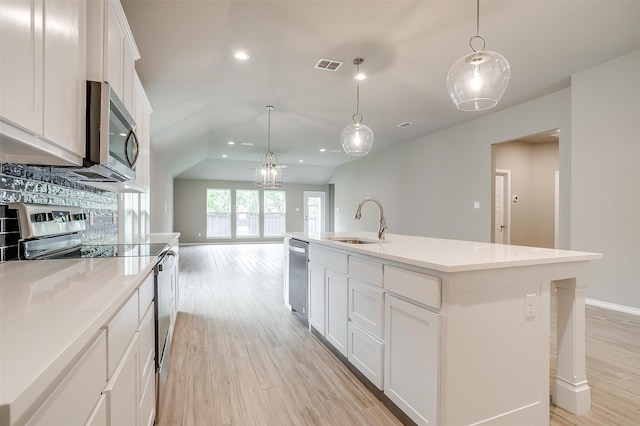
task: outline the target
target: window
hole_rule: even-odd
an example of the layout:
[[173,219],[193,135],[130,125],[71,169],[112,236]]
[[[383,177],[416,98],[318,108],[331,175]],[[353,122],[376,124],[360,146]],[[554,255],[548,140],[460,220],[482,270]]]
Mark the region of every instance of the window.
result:
[[282,236],[286,231],[286,192],[282,191],[264,190],[264,237],[271,237]]
[[259,237],[259,190],[242,190],[238,189],[236,192],[236,237]]
[[207,227],[206,238],[231,238],[231,190],[227,189],[207,189]]

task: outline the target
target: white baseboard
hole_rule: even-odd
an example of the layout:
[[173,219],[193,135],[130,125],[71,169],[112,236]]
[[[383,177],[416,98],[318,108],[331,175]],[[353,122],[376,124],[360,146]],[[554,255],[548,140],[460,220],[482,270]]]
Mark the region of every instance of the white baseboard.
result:
[[586,304],[603,308],[613,310],[630,314],[640,316],[640,309],[632,307],[621,305],[611,303],[592,299],[586,298],[585,301]]

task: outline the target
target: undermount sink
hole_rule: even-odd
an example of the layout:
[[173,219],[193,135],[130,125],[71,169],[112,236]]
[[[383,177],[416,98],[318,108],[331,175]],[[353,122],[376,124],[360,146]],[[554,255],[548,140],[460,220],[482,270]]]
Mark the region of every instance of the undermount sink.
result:
[[346,237],[330,237],[329,240],[339,242],[351,244],[375,244],[383,242],[381,241],[363,240],[358,238]]

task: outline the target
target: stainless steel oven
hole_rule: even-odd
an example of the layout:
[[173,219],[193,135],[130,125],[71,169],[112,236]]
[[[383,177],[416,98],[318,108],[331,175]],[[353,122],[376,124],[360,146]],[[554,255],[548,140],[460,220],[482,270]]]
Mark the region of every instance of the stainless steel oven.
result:
[[161,257],[154,270],[155,276],[155,308],[156,326],[155,330],[156,360],[156,412],[159,416],[161,404],[169,368],[170,360],[170,346],[169,331],[171,319],[172,277],[172,273],[173,265],[176,260],[176,252],[170,249],[165,255]]

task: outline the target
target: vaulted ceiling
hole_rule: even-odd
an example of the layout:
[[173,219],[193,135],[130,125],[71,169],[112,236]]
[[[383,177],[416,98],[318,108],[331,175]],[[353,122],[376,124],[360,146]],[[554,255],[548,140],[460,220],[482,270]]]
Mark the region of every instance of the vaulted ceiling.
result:
[[[340,134],[355,112],[354,57],[366,59],[360,69],[369,77],[361,82],[360,109],[365,123],[375,131],[374,153],[570,86],[570,75],[640,48],[640,1],[590,0],[483,0],[480,4],[480,32],[486,39],[487,49],[499,52],[509,60],[512,72],[507,91],[498,107],[486,112],[463,112],[456,109],[446,89],[446,72],[458,58],[470,52],[469,39],[476,32],[476,2],[472,0],[446,1],[414,0],[280,0],[121,0],[142,57],[135,65],[153,108],[152,123],[152,149],[164,158],[173,176],[204,179],[252,180],[254,169],[267,148],[267,104],[275,107],[271,116],[271,145],[286,169],[285,182],[326,183],[336,166],[356,159],[341,152]],[[344,62],[335,72],[313,68],[321,58]],[[248,61],[238,61],[232,54],[241,48],[251,56]],[[397,127],[401,122],[412,122],[410,127]]]

